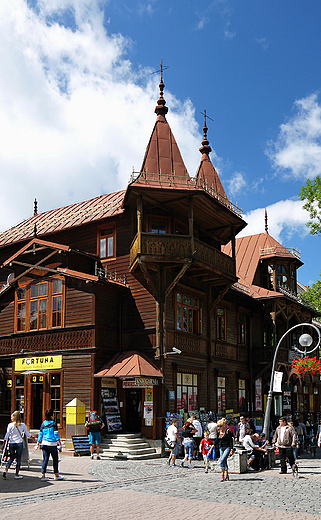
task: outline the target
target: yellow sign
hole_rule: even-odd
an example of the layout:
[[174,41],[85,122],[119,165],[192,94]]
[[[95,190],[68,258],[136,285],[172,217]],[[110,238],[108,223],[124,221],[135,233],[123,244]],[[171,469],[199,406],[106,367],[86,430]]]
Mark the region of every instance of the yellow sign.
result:
[[148,402],[153,402],[153,387],[149,387],[145,388],[145,401]]
[[12,379],[8,379],[7,382],[7,388],[12,388]]
[[50,355],[46,356],[42,356],[23,358],[19,358],[15,359],[15,371],[17,372],[21,371],[34,370],[49,370],[62,368],[62,355],[57,355],[55,356]]

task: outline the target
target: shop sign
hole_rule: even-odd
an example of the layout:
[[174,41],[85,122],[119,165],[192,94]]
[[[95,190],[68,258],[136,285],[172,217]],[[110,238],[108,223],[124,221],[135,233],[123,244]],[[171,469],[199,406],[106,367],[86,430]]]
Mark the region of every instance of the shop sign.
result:
[[283,391],[283,410],[291,410],[291,392],[289,391]]
[[218,377],[217,380],[217,387],[220,388],[225,388],[225,377]]
[[101,378],[101,387],[109,387],[116,388],[117,384],[116,379],[114,378],[103,378],[105,377]]
[[[282,390],[282,382],[283,372],[281,372],[275,371],[274,374],[273,388],[273,392],[281,392]],[[275,414],[278,415],[280,414]]]
[[159,384],[159,380],[156,378],[141,377],[137,377],[133,380],[123,380],[123,385],[122,383],[123,388],[144,388],[152,386],[155,386]]
[[175,391],[169,391],[169,399],[171,400],[175,400]]
[[245,380],[243,379],[239,379],[239,389],[241,390],[245,390]]
[[15,372],[35,369],[36,370],[47,370],[58,369],[62,368],[62,355],[57,355],[55,356],[42,356],[23,358],[19,358],[15,359]]
[[7,388],[12,388],[12,379],[8,379],[6,384]]

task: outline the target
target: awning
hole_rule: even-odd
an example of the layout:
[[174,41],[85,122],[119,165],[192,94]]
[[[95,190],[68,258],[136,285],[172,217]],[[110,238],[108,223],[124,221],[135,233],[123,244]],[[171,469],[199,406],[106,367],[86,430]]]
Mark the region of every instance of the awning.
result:
[[133,377],[150,377],[163,378],[163,373],[143,354],[136,351],[125,351],[117,354],[97,373],[93,377],[116,377],[120,378]]

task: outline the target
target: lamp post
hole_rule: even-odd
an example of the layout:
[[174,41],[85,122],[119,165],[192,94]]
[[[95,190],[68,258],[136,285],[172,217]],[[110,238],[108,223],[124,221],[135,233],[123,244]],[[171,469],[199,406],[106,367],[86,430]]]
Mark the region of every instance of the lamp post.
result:
[[310,334],[305,333],[300,336],[299,341],[300,345],[305,350],[301,350],[295,346],[295,350],[302,354],[306,355],[311,353],[319,347],[321,339],[319,329],[315,325],[308,323],[302,323],[294,326],[287,330],[280,339],[276,347],[273,360],[271,373],[270,386],[267,399],[267,404],[264,421],[263,432],[266,436],[267,440],[268,439],[270,419],[272,405],[273,387],[274,374],[277,354],[281,343],[286,336],[296,328],[305,326],[313,328],[317,332],[318,336],[318,341],[315,347],[310,350],[306,349],[311,346],[313,342],[313,340]]

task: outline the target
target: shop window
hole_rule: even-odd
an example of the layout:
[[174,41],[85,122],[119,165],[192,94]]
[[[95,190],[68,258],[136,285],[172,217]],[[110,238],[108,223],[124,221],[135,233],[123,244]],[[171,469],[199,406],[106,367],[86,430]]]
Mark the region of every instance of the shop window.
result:
[[246,345],[246,315],[240,313],[238,316],[238,341],[239,345]]
[[16,376],[15,387],[15,410],[19,411],[22,414],[24,414],[25,399],[24,384],[24,376],[22,375],[18,375],[20,376]]
[[55,414],[55,421],[56,419],[57,424],[61,424],[61,397],[62,393],[61,388],[61,375],[60,373],[56,373],[54,374],[50,374],[50,383],[51,403],[51,407],[53,410]]
[[198,334],[201,332],[201,315],[199,305],[199,299],[181,292],[176,292],[176,329],[180,331]]
[[19,287],[16,292],[16,332],[39,330],[54,327],[61,327],[63,320],[63,279],[54,279],[49,281],[34,283]]
[[169,234],[171,231],[171,220],[169,217],[157,216],[149,216],[147,219],[147,224],[148,232],[158,234]]
[[178,413],[182,410],[187,413],[193,411],[195,411],[198,407],[198,391],[197,387],[198,379],[196,374],[177,373],[177,411]]
[[225,340],[226,338],[226,312],[224,308],[217,308],[216,313],[216,338],[221,340]]
[[226,378],[224,377],[218,377],[217,380],[217,408],[218,412],[225,412],[226,408],[226,390],[225,392]]
[[111,258],[116,256],[115,251],[115,247],[116,239],[115,235],[116,231],[116,225],[110,225],[105,227],[99,228],[99,242],[98,246],[100,259],[104,259]]
[[245,412],[246,410],[246,387],[245,380],[243,379],[239,379],[239,411],[241,412]]

